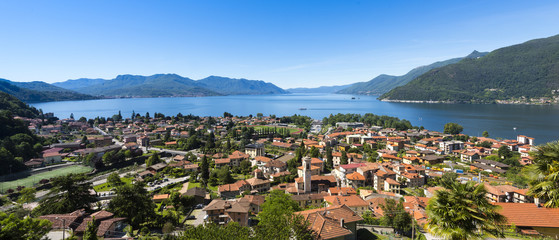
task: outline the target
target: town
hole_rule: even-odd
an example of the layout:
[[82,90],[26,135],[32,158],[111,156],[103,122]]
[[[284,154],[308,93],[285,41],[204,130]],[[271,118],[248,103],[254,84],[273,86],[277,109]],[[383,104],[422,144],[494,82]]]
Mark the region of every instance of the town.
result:
[[[204,239],[372,239],[397,238],[440,239],[429,231],[430,224],[434,224],[435,200],[440,200],[445,192],[452,192],[453,187],[471,187],[484,194],[476,200],[489,202],[489,207],[507,219],[494,228],[510,238],[556,238],[559,234],[559,209],[549,207],[549,198],[535,196],[527,169],[538,161],[536,152],[540,150],[531,137],[520,135],[515,139],[491,138],[488,131],[479,136],[464,136],[462,126],[455,123],[445,124],[443,133],[412,126],[408,121],[386,116],[347,114],[332,115],[320,120],[298,115],[279,117],[260,114],[241,117],[226,112],[220,117],[203,117],[188,115],[166,116],[160,113],[124,117],[119,113],[111,117],[57,119],[53,114],[45,114],[40,118],[15,117],[25,122],[31,132],[47,140],[40,157],[26,159],[24,174],[10,171],[2,180],[2,220],[21,216],[32,216],[48,227],[34,233],[53,239],[95,239],[167,238]],[[58,176],[40,178],[42,174],[59,172]],[[79,173],[64,169],[84,170]]]

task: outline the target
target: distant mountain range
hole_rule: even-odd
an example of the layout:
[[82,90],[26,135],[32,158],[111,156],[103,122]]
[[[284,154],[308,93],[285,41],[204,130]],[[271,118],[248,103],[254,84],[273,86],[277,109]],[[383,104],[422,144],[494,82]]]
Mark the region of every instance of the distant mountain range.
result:
[[54,86],[50,84],[43,82],[36,81],[34,82],[15,82],[4,79],[0,79],[0,91],[10,94],[14,96],[22,101],[27,102],[41,102],[56,101],[79,100],[83,100],[96,99],[96,97],[90,95],[78,93],[70,90]]
[[53,85],[59,87],[90,95],[110,97],[179,97],[233,95],[251,95],[274,94],[284,94],[288,92],[278,87],[271,83],[267,83],[263,81],[231,78],[212,76],[199,80],[194,80],[174,74],[158,74],[150,76],[128,75],[120,75],[115,78],[110,80],[98,79],[89,79],[85,78],[55,83]]
[[374,95],[380,95],[389,91],[396,87],[404,85],[421,75],[433,69],[456,63],[465,58],[477,58],[485,56],[488,52],[482,52],[474,51],[466,57],[455,58],[443,61],[436,62],[429,65],[417,67],[413,69],[404,75],[400,76],[395,76],[383,74],[378,76],[367,82],[361,82],[353,84],[349,87],[338,91],[337,93],[344,94]]
[[349,85],[331,86],[323,86],[315,88],[292,88],[286,90],[292,93],[335,93],[343,89],[347,88],[351,86],[351,84],[347,84]]
[[469,102],[491,102],[497,100],[507,100],[513,98],[522,98],[557,97],[559,88],[559,35],[533,40],[520,44],[502,48],[491,52],[484,57],[464,59],[457,63],[433,69],[403,86],[398,87],[379,97],[384,100],[403,100]]

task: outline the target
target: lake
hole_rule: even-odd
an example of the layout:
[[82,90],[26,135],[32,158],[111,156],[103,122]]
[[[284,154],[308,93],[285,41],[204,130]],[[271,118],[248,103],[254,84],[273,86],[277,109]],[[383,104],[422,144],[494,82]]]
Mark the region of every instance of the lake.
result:
[[201,116],[223,116],[224,111],[240,116],[255,115],[260,112],[265,115],[288,116],[295,114],[310,116],[315,119],[320,119],[331,114],[344,113],[372,113],[378,115],[387,115],[409,120],[414,126],[423,126],[430,130],[442,131],[445,123],[452,122],[458,123],[464,127],[464,134],[475,136],[481,136],[482,131],[488,131],[491,137],[498,137],[510,139],[516,139],[516,135],[522,134],[535,138],[535,142],[539,144],[559,139],[559,105],[513,105],[491,104],[439,104],[417,103],[398,103],[384,102],[377,100],[375,96],[358,96],[335,94],[288,94],[284,95],[265,95],[167,98],[136,98],[36,103],[30,104],[47,112],[54,112],[58,118],[68,118],[72,112],[76,119],[82,116],[89,118],[93,118],[97,116],[109,117],[115,114],[120,110],[124,117],[130,117],[133,111],[142,115],[148,111],[152,117],[155,112],[167,115],[190,114]]

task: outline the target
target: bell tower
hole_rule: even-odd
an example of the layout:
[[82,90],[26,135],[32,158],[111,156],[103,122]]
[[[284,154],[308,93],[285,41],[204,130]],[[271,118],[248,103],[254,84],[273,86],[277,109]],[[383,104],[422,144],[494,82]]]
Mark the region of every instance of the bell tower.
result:
[[303,173],[304,185],[304,189],[305,193],[310,193],[311,191],[311,158],[309,157],[304,157],[303,160]]

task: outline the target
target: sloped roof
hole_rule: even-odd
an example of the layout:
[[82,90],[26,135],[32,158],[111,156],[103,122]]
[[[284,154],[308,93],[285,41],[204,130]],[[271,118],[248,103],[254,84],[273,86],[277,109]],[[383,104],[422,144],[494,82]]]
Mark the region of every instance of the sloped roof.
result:
[[343,218],[345,223],[350,223],[359,221],[364,220],[348,207],[344,205],[339,205],[341,206],[336,206],[324,208],[308,210],[294,213],[303,216],[310,224],[309,228],[313,230],[317,235],[317,239],[329,239],[341,237],[352,234],[350,230],[345,228],[341,226],[340,221]]
[[518,227],[544,227],[559,228],[559,208],[550,208],[538,207],[532,203],[498,203],[492,203],[501,207],[502,208],[497,211],[508,219],[508,224],[514,224]]
[[332,203],[332,205],[345,205],[351,207],[368,206],[368,203],[356,195],[352,195],[344,196],[332,195],[334,196],[326,196],[325,195],[324,200],[330,203]]

